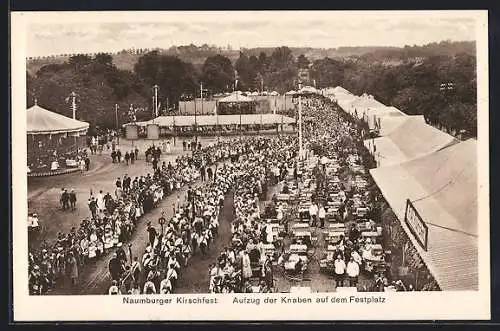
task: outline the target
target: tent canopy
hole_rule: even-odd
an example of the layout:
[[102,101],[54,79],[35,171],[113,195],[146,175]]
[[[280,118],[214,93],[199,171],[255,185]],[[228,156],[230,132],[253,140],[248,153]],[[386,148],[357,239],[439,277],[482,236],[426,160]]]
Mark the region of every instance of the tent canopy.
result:
[[274,91],[269,94],[272,96],[279,96],[279,93],[275,91]]
[[46,134],[69,133],[85,133],[89,127],[89,123],[84,122],[73,119],[48,110],[36,105],[35,105],[27,110],[27,134]]
[[335,94],[339,93],[343,93],[348,94],[352,92],[350,92],[344,88],[340,86],[338,86],[333,89]]
[[383,118],[400,117],[408,116],[397,108],[390,106],[383,106],[385,107],[367,109],[364,113],[364,119],[368,124],[370,129],[375,129],[377,125],[377,121],[380,119],[381,122]]
[[[229,125],[240,125],[240,115],[202,115],[197,117],[195,122],[195,116],[161,116],[149,121],[134,123],[139,126],[146,126],[150,124],[156,124],[162,127],[173,127],[174,125],[178,127],[192,127],[193,125],[204,126]],[[295,123],[295,119],[290,117],[274,114],[241,114],[241,125],[250,125],[261,124],[265,125],[276,124],[290,124]],[[132,123],[129,123],[123,126],[132,125]]]
[[238,93],[234,93],[226,97],[219,99],[218,102],[228,103],[245,102],[251,102],[255,101],[253,99],[242,95]]
[[297,93],[296,91],[292,90],[289,91],[284,94],[287,95],[293,95]]
[[[389,116],[379,117],[375,116],[376,120],[380,124],[379,129],[379,133],[378,131],[379,136],[386,136],[392,133],[409,118],[415,117],[413,116]],[[422,115],[414,115],[419,117]]]
[[[478,284],[478,259],[477,244],[478,224],[477,201],[477,140],[471,139],[445,148],[429,155],[400,164],[369,170],[372,176],[389,204],[401,222],[405,230],[429,268],[431,272],[443,290],[477,290]],[[406,199],[410,200],[428,228],[428,240],[427,251],[422,248],[408,228],[405,222]]]
[[370,109],[377,108],[381,108],[386,106],[372,97],[374,96],[364,95],[354,100],[350,103],[350,110],[349,110],[351,114],[357,114],[359,118],[363,117],[365,112]]
[[455,138],[427,124],[422,116],[411,116],[387,136],[376,138],[372,141],[375,147],[375,159],[379,162],[382,167],[407,161],[432,153],[457,142]]

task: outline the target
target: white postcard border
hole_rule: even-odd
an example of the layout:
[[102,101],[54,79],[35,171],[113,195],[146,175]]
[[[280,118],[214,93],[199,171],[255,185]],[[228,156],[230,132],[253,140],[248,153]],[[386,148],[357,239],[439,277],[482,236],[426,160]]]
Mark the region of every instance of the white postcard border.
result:
[[[474,292],[446,292],[354,293],[354,297],[365,298],[379,297],[385,299],[385,303],[313,303],[309,304],[295,303],[281,304],[281,298],[297,298],[294,294],[206,295],[139,296],[143,298],[158,299],[178,298],[217,298],[218,304],[161,304],[157,303],[129,304],[123,303],[123,297],[111,296],[28,296],[28,289],[26,213],[27,215],[26,132],[26,46],[28,24],[39,22],[69,22],[72,18],[69,13],[11,13],[12,112],[12,140],[13,244],[13,300],[14,321],[27,321],[158,320],[355,320],[482,320],[490,318],[490,251],[489,228],[489,179],[488,66],[488,27],[486,11],[441,11],[435,15],[454,17],[468,17],[477,19],[478,123],[478,217],[480,238],[479,243],[479,290]],[[162,13],[107,12],[103,13],[77,13],[79,21],[82,17],[89,21],[130,21],[135,19],[139,21],[152,20],[161,17]],[[324,297],[346,297],[349,301],[351,296],[338,293],[317,293],[310,295],[300,295],[301,299],[309,297],[313,300]],[[260,298],[260,304],[232,304],[235,297]],[[278,299],[276,304],[264,303],[265,297]],[[317,12],[298,12],[290,15],[313,15]],[[271,18],[276,19],[286,16],[273,12]],[[186,17],[194,17],[199,13],[187,13]],[[180,15],[176,12],[163,15]],[[398,16],[398,11],[390,13]],[[236,14],[244,17],[244,12]]]

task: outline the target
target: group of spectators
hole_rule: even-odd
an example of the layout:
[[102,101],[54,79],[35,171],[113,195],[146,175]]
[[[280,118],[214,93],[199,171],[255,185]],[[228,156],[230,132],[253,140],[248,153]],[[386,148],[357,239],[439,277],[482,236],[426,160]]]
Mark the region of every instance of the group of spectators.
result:
[[[378,190],[372,190],[368,183],[364,186],[359,187],[356,181],[365,177],[367,158],[363,145],[363,131],[351,120],[344,114],[335,110],[335,104],[320,98],[311,100],[304,113],[315,120],[310,127],[304,131],[304,138],[309,148],[314,150],[319,157],[325,156],[335,164],[336,170],[333,174],[328,171],[326,161],[323,165],[319,160],[313,172],[316,187],[309,212],[313,225],[316,219],[320,219],[320,227],[324,224],[322,220],[324,214],[321,209],[327,204],[332,192],[339,197],[341,202],[335,216],[329,218],[333,221],[344,223],[346,227],[346,233],[338,242],[334,243],[336,249],[331,256],[331,267],[330,271],[335,280],[336,286],[345,286],[358,287],[358,290],[373,291],[384,291],[388,290],[401,291],[413,290],[413,286],[405,286],[401,280],[390,280],[391,275],[385,258],[380,258],[385,254],[380,215],[376,213],[375,204]],[[361,228],[377,234],[377,239],[362,236]],[[364,275],[364,282],[360,287],[358,282],[360,275]],[[366,209],[366,214],[358,215],[358,208]],[[378,256],[373,256],[373,247],[378,247]],[[334,177],[338,178],[334,183],[330,180]]]
[[[219,214],[226,196],[231,189],[237,188],[235,195],[241,198],[247,194],[260,196],[264,193],[267,173],[266,167],[259,165],[264,152],[274,154],[277,159],[281,154],[275,152],[286,146],[275,144],[281,140],[266,138],[246,138],[245,139],[222,143],[205,149],[215,153],[205,153],[204,157],[220,163],[213,173],[207,171],[208,177],[199,188],[189,187],[186,202],[174,205],[174,216],[167,222],[163,215],[158,221],[161,231],[149,223],[149,241],[141,259],[136,257],[131,270],[124,265],[119,273],[111,271],[114,264],[110,265],[110,273],[114,275],[108,294],[133,293],[174,293],[181,268],[187,265],[193,255],[198,254],[204,259],[218,235],[219,221]],[[235,291],[240,292],[242,284],[238,273],[241,268],[231,257],[230,248],[225,248],[217,263],[221,274],[212,281],[214,290]],[[203,161],[197,169],[201,174],[205,166]],[[222,274],[230,275],[223,280]],[[259,208],[254,199],[253,206]],[[214,272],[211,264],[210,272]]]
[[[274,168],[282,169],[287,162],[295,157],[294,150],[298,140],[294,137],[286,136],[269,139],[266,145],[253,146],[251,152],[239,158],[235,163],[238,175],[234,190],[234,210],[235,216],[231,226],[232,239],[229,246],[225,247],[214,264],[209,266],[209,289],[211,293],[243,293],[254,292],[253,288],[258,288],[258,292],[265,293],[272,292],[274,288],[273,266],[274,250],[268,251],[265,246],[274,242],[273,233],[268,232],[268,228],[263,217],[264,213],[260,201],[265,198],[268,185],[274,185],[278,179],[275,175]],[[259,280],[257,286],[252,286],[252,279]]]
[[[31,294],[44,294],[57,284],[69,278],[75,284],[81,271],[89,261],[99,257],[111,249],[122,246],[131,236],[136,227],[139,218],[153,208],[166,196],[186,185],[192,183],[200,177],[199,168],[202,167],[215,177],[218,172],[211,169],[218,159],[214,154],[214,150],[220,150],[225,152],[216,154],[222,159],[228,154],[234,144],[230,142],[223,142],[213,146],[209,146],[190,155],[179,156],[174,163],[162,164],[146,175],[133,178],[126,175],[116,180],[116,188],[114,192],[91,194],[88,203],[90,215],[82,221],[79,227],[73,227],[68,234],[58,233],[55,243],[42,242],[38,248],[30,248],[29,255],[29,286]],[[62,206],[66,209],[66,203],[61,200]]]
[[[100,192],[89,199],[90,217],[83,221],[79,229],[73,228],[69,234],[59,234],[57,242],[52,247],[43,242],[39,250],[30,251],[30,291],[40,295],[66,274],[75,285],[80,269],[91,259],[106,253],[108,249],[119,247],[109,265],[111,280],[109,294],[147,294],[175,292],[181,269],[189,264],[191,257],[196,254],[206,256],[218,235],[220,211],[229,192],[234,192],[234,219],[231,225],[231,240],[208,269],[209,289],[210,293],[229,293],[256,292],[251,280],[258,278],[258,292],[271,292],[273,288],[273,256],[266,248],[270,242],[278,250],[280,243],[269,230],[260,201],[265,197],[268,185],[274,185],[285,180],[292,168],[294,181],[301,180],[298,171],[298,140],[295,136],[282,135],[273,137],[248,137],[217,143],[203,148],[194,142],[183,142],[183,149],[193,152],[178,157],[174,163],[161,163],[162,149],[152,146],[146,152],[146,159],[153,164],[152,173],[132,179],[126,175],[117,181],[114,194]],[[327,217],[328,198],[333,188],[341,197],[341,205],[330,221],[346,223],[348,230],[335,245],[337,249],[333,254],[331,271],[337,286],[358,286],[358,277],[364,269],[364,253],[370,249],[371,241],[363,239],[357,223],[356,207],[371,207],[370,197],[354,186],[352,167],[362,165],[363,159],[357,156],[362,133],[357,126],[334,111],[332,104],[318,98],[309,101],[302,115],[312,118],[311,124],[303,125],[304,148],[319,157],[324,156],[336,161],[338,168],[336,174],[343,182],[331,185],[325,163],[319,162],[312,171],[315,188],[308,213],[311,226],[323,228]],[[173,207],[174,214],[168,221],[163,213],[157,225],[149,224],[147,246],[142,256],[128,257],[123,252],[123,245],[131,236],[141,216],[159,204],[164,197],[186,185],[191,185],[198,177],[203,182],[198,188],[189,186],[187,200],[181,201],[179,195]],[[373,280],[374,289],[384,288],[389,282],[384,274],[377,273]],[[276,205],[272,217],[283,223],[283,210]],[[137,149],[129,153],[137,160]],[[290,190],[285,184],[283,194]],[[397,288],[405,287],[401,284],[397,284]]]

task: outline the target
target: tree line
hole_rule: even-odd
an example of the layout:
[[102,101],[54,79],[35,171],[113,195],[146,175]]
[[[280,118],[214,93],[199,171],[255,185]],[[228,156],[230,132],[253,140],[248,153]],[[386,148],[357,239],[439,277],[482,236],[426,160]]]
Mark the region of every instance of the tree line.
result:
[[463,53],[452,56],[432,56],[424,59],[418,63],[405,63],[395,66],[388,66],[366,62],[344,62],[326,58],[314,62],[310,75],[315,79],[319,87],[342,86],[354,94],[359,95],[366,93],[372,95],[385,105],[393,106],[410,115],[424,115],[426,121],[444,131],[454,134],[461,132],[466,136],[477,137],[477,99],[476,64],[475,56]]

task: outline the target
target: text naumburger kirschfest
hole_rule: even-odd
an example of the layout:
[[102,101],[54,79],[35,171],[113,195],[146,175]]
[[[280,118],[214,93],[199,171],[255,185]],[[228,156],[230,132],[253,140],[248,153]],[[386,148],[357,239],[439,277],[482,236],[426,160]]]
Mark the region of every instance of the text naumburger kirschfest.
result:
[[228,295],[223,297],[206,296],[192,297],[186,297],[182,296],[172,297],[164,296],[144,297],[128,296],[122,297],[122,304],[145,304],[168,305],[202,305],[225,304],[243,305],[280,304],[382,304],[387,302],[386,297],[378,295],[371,295],[361,296],[357,295],[337,296],[321,295],[314,297],[288,296],[282,296],[278,297],[274,296],[232,296]]

